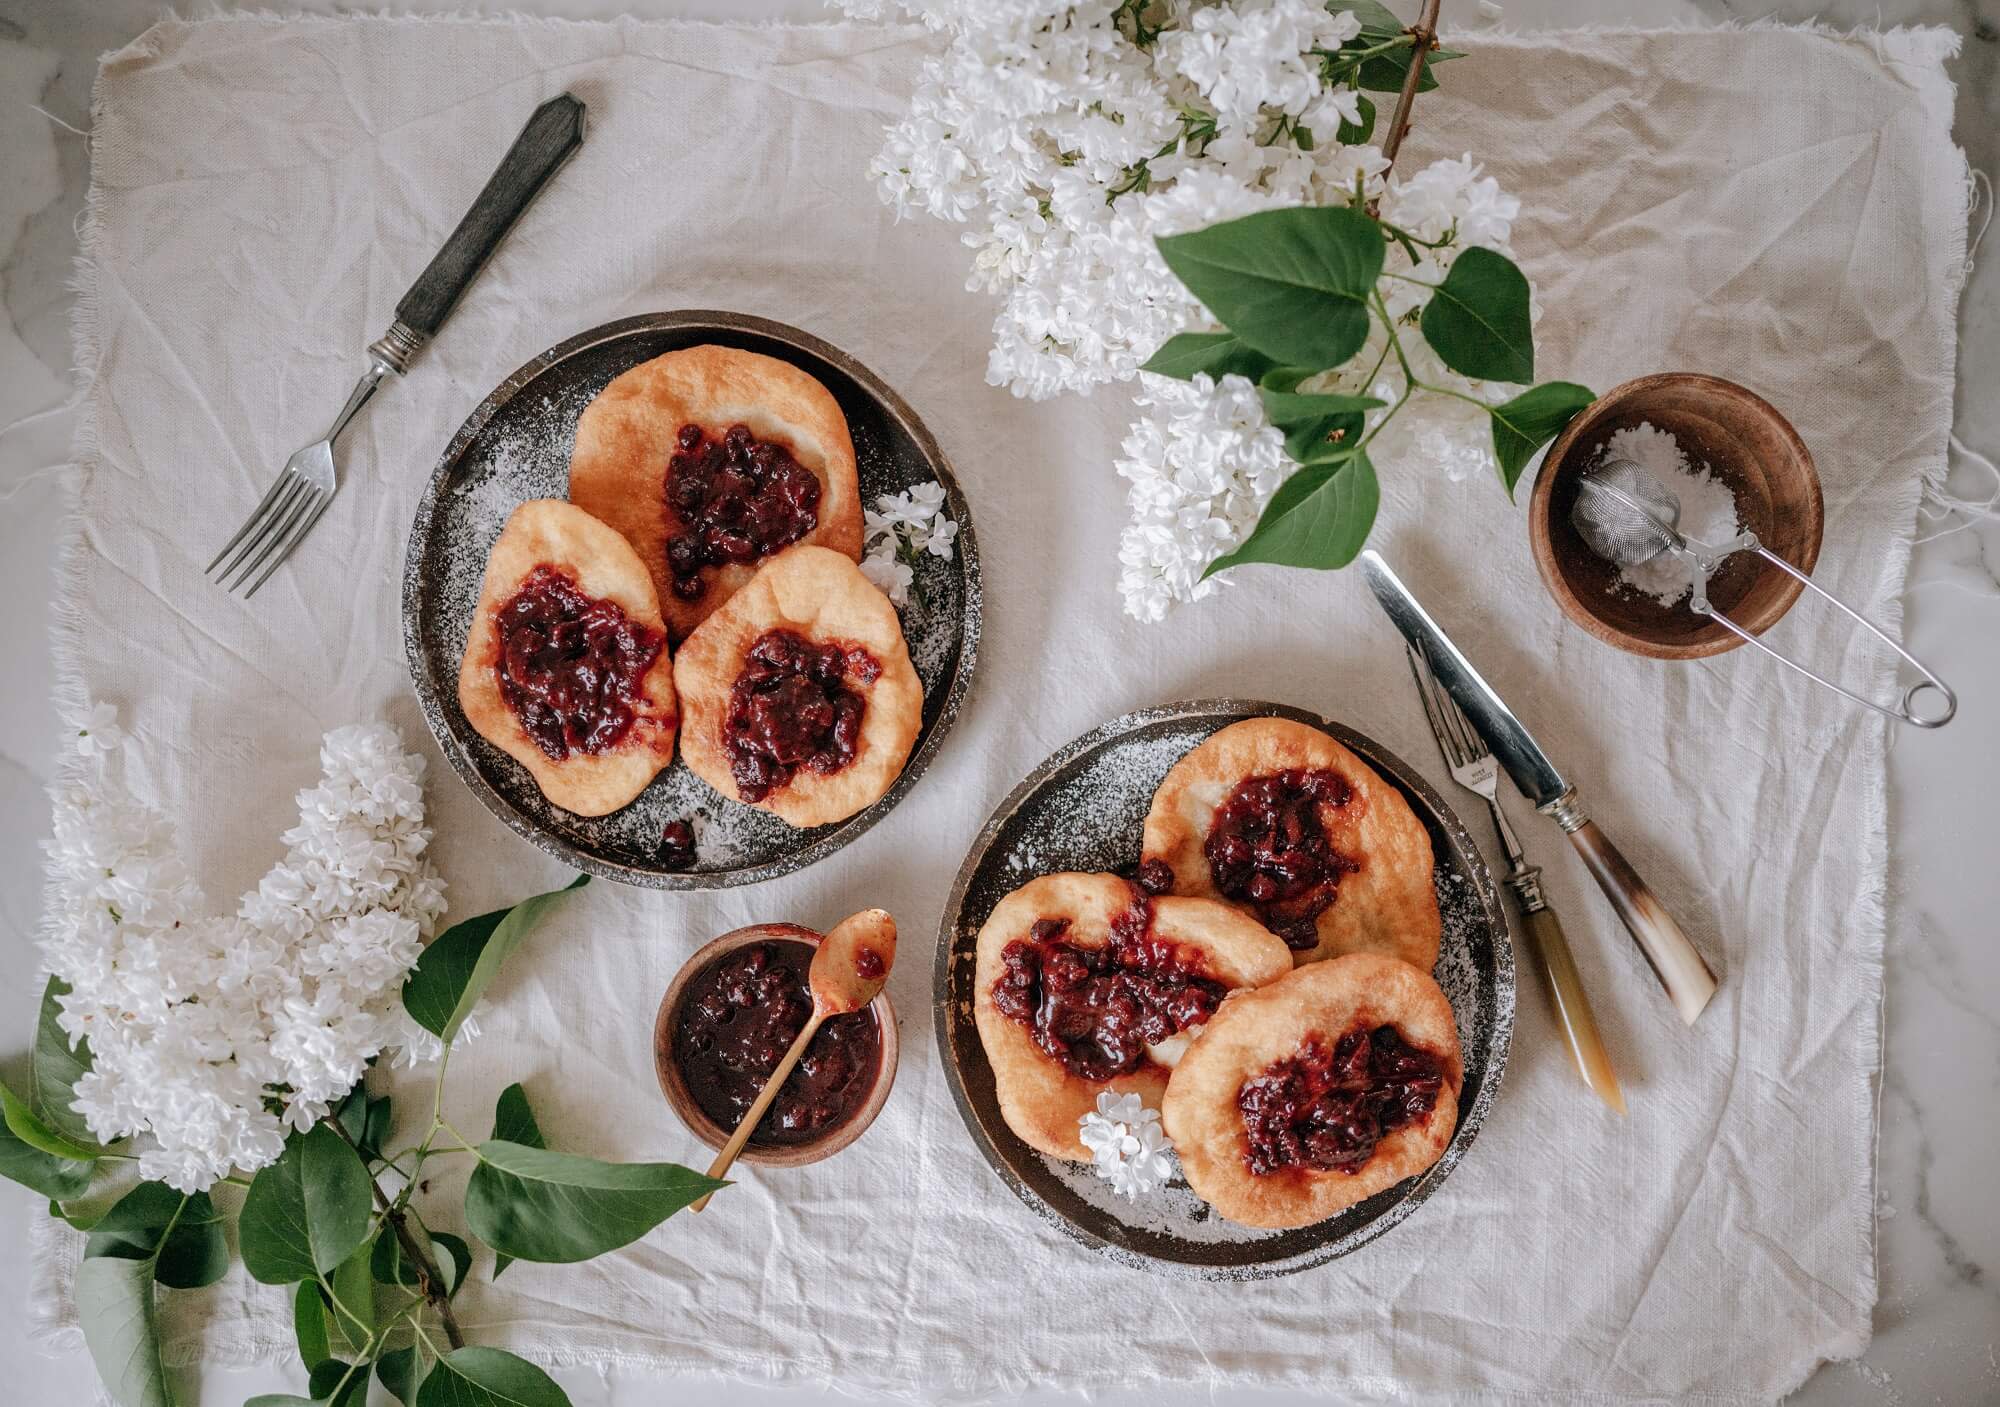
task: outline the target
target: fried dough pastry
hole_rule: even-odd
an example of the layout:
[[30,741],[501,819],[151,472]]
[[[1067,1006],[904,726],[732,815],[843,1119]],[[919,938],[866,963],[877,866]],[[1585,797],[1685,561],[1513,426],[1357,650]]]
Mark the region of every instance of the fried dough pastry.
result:
[[842,820],[881,799],[900,774],[922,726],[923,694],[893,606],[848,557],[824,548],[799,543],[770,558],[754,577],[684,641],[674,659],[675,680],[685,713],[680,750],[690,769],[725,797],[765,809],[801,830]]
[[1258,1228],[1289,1228],[1313,1224],[1427,1169],[1442,1155],[1455,1129],[1464,1069],[1452,1009],[1433,979],[1405,962],[1374,954],[1352,954],[1304,966],[1270,985],[1231,997],[1175,1068],[1163,1098],[1162,1121],[1191,1188],[1227,1219]]
[[1171,893],[1229,901],[1279,933],[1301,964],[1353,952],[1380,952],[1429,971],[1439,954],[1441,921],[1433,885],[1433,856],[1428,832],[1400,792],[1338,741],[1319,729],[1286,719],[1256,718],[1227,726],[1187,753],[1160,783],[1144,825],[1143,854],[1147,870],[1163,865],[1172,872]]
[[666,633],[651,578],[632,547],[615,531],[569,503],[548,499],[527,501],[514,510],[490,553],[459,675],[459,705],[476,732],[527,768],[550,803],[579,815],[598,816],[620,809],[637,797],[674,756],[678,709]]
[[1001,899],[977,935],[974,1018],[994,1076],[999,1107],[1009,1127],[1028,1145],[1051,1156],[1085,1162],[1091,1156],[1079,1141],[1079,1120],[1104,1092],[1136,1094],[1157,1108],[1167,1086],[1168,1066],[1201,1043],[1187,1031],[1229,1000],[1228,991],[1269,983],[1291,970],[1290,956],[1280,940],[1227,905],[1208,900],[1150,897],[1116,875],[1061,873],[1039,877]]
[[845,418],[833,396],[817,379],[787,361],[731,347],[704,345],[666,353],[619,374],[592,400],[579,418],[570,466],[570,500],[622,533],[647,564],[673,640],[680,641],[752,579],[761,562],[793,541],[823,546],[858,561],[862,545],[862,522],[855,454]]

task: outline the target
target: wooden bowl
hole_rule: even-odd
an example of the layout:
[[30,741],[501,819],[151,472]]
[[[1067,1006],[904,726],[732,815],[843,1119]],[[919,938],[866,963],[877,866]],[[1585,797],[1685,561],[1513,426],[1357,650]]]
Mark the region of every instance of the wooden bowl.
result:
[[[824,935],[805,927],[786,923],[755,924],[728,932],[703,945],[682,966],[665,993],[657,1015],[654,1037],[656,1072],[666,1100],[689,1130],[708,1146],[719,1151],[735,1130],[717,1125],[696,1102],[672,1054],[683,995],[692,979],[723,954],[754,943],[787,940],[804,942],[816,948]],[[898,1063],[898,1038],[895,1012],[885,989],[870,1005],[880,1029],[881,1056],[874,1087],[852,1118],[807,1143],[779,1145],[746,1144],[738,1161],[766,1167],[797,1167],[823,1160],[852,1144],[875,1119],[888,1098]]]
[[[1689,609],[1685,600],[1668,607],[1639,592],[1617,586],[1617,568],[1591,551],[1570,522],[1579,483],[1613,433],[1645,422],[1671,434],[1695,465],[1704,465],[1735,492],[1740,518],[1769,550],[1809,575],[1816,564],[1823,532],[1823,498],[1812,457],[1795,430],[1773,406],[1747,389],[1720,378],[1692,373],[1662,373],[1617,385],[1575,418],[1551,446],[1538,475],[1529,506],[1529,531],[1535,561],[1544,583],[1569,618],[1597,638],[1632,653],[1660,659],[1692,659],[1724,653],[1744,642],[1726,627]],[[1732,555],[1708,584],[1713,606],[1752,634],[1761,634],[1782,617],[1802,592],[1801,583],[1751,552]]]

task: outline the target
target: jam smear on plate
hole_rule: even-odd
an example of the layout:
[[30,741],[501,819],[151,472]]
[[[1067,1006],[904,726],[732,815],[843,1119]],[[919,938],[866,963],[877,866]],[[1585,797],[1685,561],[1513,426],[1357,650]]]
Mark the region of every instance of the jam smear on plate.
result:
[[1328,769],[1294,768],[1241,780],[1216,811],[1203,847],[1215,886],[1225,897],[1250,904],[1262,922],[1296,952],[1317,946],[1316,919],[1335,899],[1342,874],[1358,872],[1359,862],[1338,852],[1323,820],[1323,807],[1344,808],[1353,800],[1352,788],[1339,774]]
[[587,596],[568,573],[546,564],[537,566],[498,611],[499,655],[495,666],[502,695],[541,751],[558,763],[576,752],[594,755],[616,745],[634,725],[643,691],[642,680],[666,646],[665,634],[630,618],[617,603]]
[[680,427],[666,478],[665,495],[682,529],[666,542],[666,554],[676,596],[697,600],[707,587],[700,574],[704,567],[756,561],[806,536],[815,528],[822,489],[819,479],[797,461],[784,443],[759,440],[745,424],[732,425],[718,438],[692,423]]
[[1067,941],[1069,919],[1040,918],[1026,937],[1008,943],[1001,954],[1002,972],[990,994],[999,1013],[1027,1026],[1037,1045],[1073,1076],[1098,1083],[1138,1068],[1148,1057],[1147,1048],[1211,1018],[1228,989],[1204,975],[1206,969],[1180,945],[1157,936],[1151,928],[1151,900],[1139,893],[1132,907],[1114,921],[1109,945],[1087,948]]
[[757,802],[788,782],[802,768],[829,775],[849,765],[858,753],[865,698],[849,686],[849,679],[867,686],[880,677],[881,665],[864,649],[833,643],[815,643],[788,629],[766,631],[751,646],[731,693],[723,730],[732,776],[743,801]]
[[660,839],[656,847],[656,859],[662,868],[672,871],[684,870],[692,866],[696,858],[696,838],[690,821],[686,819],[672,819],[663,824]]
[[[725,1132],[734,1131],[813,1013],[808,978],[814,947],[803,941],[777,940],[748,945],[722,955],[689,983],[674,1037],[674,1057],[698,1106]],[[755,1129],[752,1145],[793,1145],[813,1140],[850,1120],[868,1099],[881,1063],[881,1033],[873,1009],[828,1017]]]
[[1405,1042],[1393,1025],[1355,1027],[1331,1044],[1315,1034],[1294,1055],[1276,1062],[1241,1086],[1236,1100],[1247,1132],[1246,1164],[1253,1174],[1264,1176],[1288,1167],[1354,1173],[1370,1159],[1382,1137],[1430,1115],[1444,1082],[1444,1064],[1435,1054]]

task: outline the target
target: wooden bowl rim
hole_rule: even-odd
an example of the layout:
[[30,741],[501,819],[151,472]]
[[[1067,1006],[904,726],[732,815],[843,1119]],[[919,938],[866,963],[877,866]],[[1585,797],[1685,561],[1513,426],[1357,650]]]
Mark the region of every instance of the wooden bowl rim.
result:
[[[716,958],[743,946],[762,941],[800,941],[817,948],[825,935],[802,925],[780,922],[753,924],[724,933],[702,945],[683,963],[663,996],[656,1018],[653,1039],[656,1074],[666,1101],[689,1130],[708,1147],[720,1151],[733,1130],[721,1128],[696,1103],[672,1055],[672,1038],[676,1030],[680,1000],[692,978]],[[886,989],[868,1006],[879,1022],[881,1053],[877,1076],[866,1101],[850,1120],[815,1140],[801,1144],[767,1148],[747,1143],[738,1161],[766,1167],[796,1167],[818,1162],[847,1148],[871,1125],[888,1099],[898,1066],[899,1046],[894,1008]]]
[[[1556,558],[1550,525],[1554,484],[1563,473],[1579,470],[1562,462],[1580,438],[1608,415],[1627,409],[1633,399],[1664,388],[1697,388],[1735,401],[1767,419],[1805,470],[1807,546],[1793,566],[1808,577],[1814,569],[1824,540],[1824,503],[1822,486],[1813,457],[1792,423],[1769,402],[1745,386],[1707,373],[1663,372],[1633,378],[1611,388],[1571,421],[1545,454],[1531,494],[1528,517],[1531,550],[1539,576],[1566,616],[1595,638],[1640,656],[1668,660],[1687,660],[1721,655],[1744,644],[1743,638],[1711,620],[1702,636],[1668,643],[1624,629],[1598,616],[1571,588]],[[1731,617],[1753,635],[1761,635],[1787,613],[1803,592],[1803,583],[1785,573],[1779,591],[1760,609]]]

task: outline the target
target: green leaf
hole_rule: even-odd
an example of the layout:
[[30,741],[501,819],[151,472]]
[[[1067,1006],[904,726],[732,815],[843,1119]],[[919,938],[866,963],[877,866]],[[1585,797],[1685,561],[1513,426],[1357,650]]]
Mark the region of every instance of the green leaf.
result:
[[58,1132],[38,1116],[29,1104],[4,1084],[0,1084],[0,1107],[7,1129],[20,1141],[59,1160],[89,1162],[95,1161],[104,1151],[103,1146],[87,1136],[86,1141],[71,1139]]
[[59,998],[68,994],[70,987],[52,974],[46,984],[39,1013],[31,1070],[31,1103],[37,1114],[54,1131],[73,1141],[90,1147],[98,1142],[82,1116],[71,1107],[76,1081],[92,1068],[93,1058],[87,1041],[79,1040],[73,1049],[58,1020],[60,1011]]
[[279,1160],[258,1172],[245,1198],[239,1220],[239,1241],[244,1265],[253,1278],[265,1283],[286,1284],[332,1271],[362,1245],[367,1236],[371,1203],[370,1178],[354,1150],[334,1129],[318,1123],[303,1135],[293,1134]]
[[356,1352],[364,1347],[375,1326],[374,1281],[371,1271],[374,1248],[385,1242],[393,1243],[393,1236],[379,1232],[366,1241],[335,1269],[329,1278],[333,1302],[328,1307],[329,1323]]
[[1190,233],[1159,238],[1158,245],[1167,265],[1195,296],[1244,343],[1278,362],[1329,368],[1345,363],[1365,342],[1370,321],[1366,302],[1384,262],[1384,240],[1379,226],[1366,213],[1345,207],[1298,207],[1256,213]]
[[120,1407],[170,1407],[170,1397],[158,1343],[153,1261],[108,1255],[83,1259],[77,1270],[72,1289],[84,1339],[103,1388]]
[[19,1138],[4,1120],[0,1120],[0,1175],[23,1185],[52,1200],[63,1201],[84,1196],[92,1185],[94,1166],[93,1162],[56,1157]]
[[418,1023],[449,1044],[498,972],[507,957],[523,942],[546,908],[562,894],[587,884],[589,876],[581,873],[565,888],[532,897],[511,907],[472,918],[451,927],[428,946],[402,989],[405,1007]]
[[88,1232],[121,1200],[140,1184],[136,1160],[105,1157],[88,1166],[90,1181],[86,1189],[75,1195],[51,1203],[51,1214],[66,1222],[75,1229]]
[[1329,570],[1347,565],[1359,553],[1371,529],[1379,501],[1379,488],[1373,466],[1364,453],[1354,453],[1340,459],[1306,465],[1293,474],[1274,495],[1249,537],[1231,552],[1210,563],[1203,578],[1231,567],[1256,562]]
[[[492,1137],[496,1141],[509,1142],[536,1149],[546,1148],[546,1143],[521,1084],[515,1083],[502,1092],[498,1100]],[[492,1278],[496,1280],[513,1261],[515,1257],[497,1251]]]
[[588,1259],[635,1241],[679,1209],[726,1184],[674,1163],[616,1164],[504,1141],[488,1141],[477,1148],[480,1162],[467,1183],[464,1206],[468,1227],[491,1247],[514,1258],[542,1262],[572,1262]]
[[1423,336],[1449,368],[1473,379],[1526,383],[1534,381],[1534,365],[1528,281],[1511,260],[1491,250],[1476,246],[1461,252],[1423,310],[1420,325]]
[[1336,140],[1343,145],[1366,145],[1373,134],[1377,115],[1375,104],[1365,96],[1358,96],[1359,122],[1350,122],[1343,118],[1338,126]]
[[386,1095],[370,1095],[362,1084],[358,1083],[335,1109],[335,1116],[366,1162],[382,1161],[385,1144],[390,1132],[392,1109],[390,1097]]
[[386,1351],[379,1355],[375,1363],[375,1372],[383,1387],[407,1407],[415,1407],[416,1395],[422,1380],[422,1364],[414,1346]]
[[[448,1298],[455,1295],[466,1279],[471,1266],[472,1251],[463,1238],[444,1232],[430,1233],[413,1214],[405,1212],[406,1225],[437,1265],[445,1281],[444,1290]],[[371,1270],[374,1279],[381,1283],[413,1289],[418,1283],[418,1273],[396,1237],[389,1233],[375,1244]]]
[[1271,368],[1271,360],[1247,346],[1230,332],[1216,333],[1180,333],[1171,338],[1156,351],[1141,368],[1145,371],[1182,380],[1191,380],[1196,373],[1205,373],[1217,381],[1227,374],[1241,375],[1254,381]]
[[301,1360],[308,1372],[332,1357],[332,1351],[327,1322],[330,1311],[316,1280],[301,1280],[297,1286],[294,1301],[294,1330]]
[[219,1281],[228,1269],[229,1256],[220,1216],[206,1193],[183,1194],[159,1181],[140,1182],[95,1222],[86,1243],[85,1257],[115,1256],[130,1259],[157,1259],[156,1276],[160,1284],[179,1289],[199,1288]]
[[309,1388],[312,1402],[330,1407],[359,1407],[364,1402],[369,1374],[366,1364],[357,1367],[338,1359],[332,1359],[315,1366],[309,1374]]
[[1489,409],[1495,450],[1503,482],[1512,497],[1519,477],[1534,454],[1557,435],[1594,399],[1594,393],[1582,385],[1561,381],[1541,384],[1517,397]]
[[542,1369],[504,1350],[468,1345],[440,1358],[417,1392],[417,1407],[571,1407],[565,1393]]

